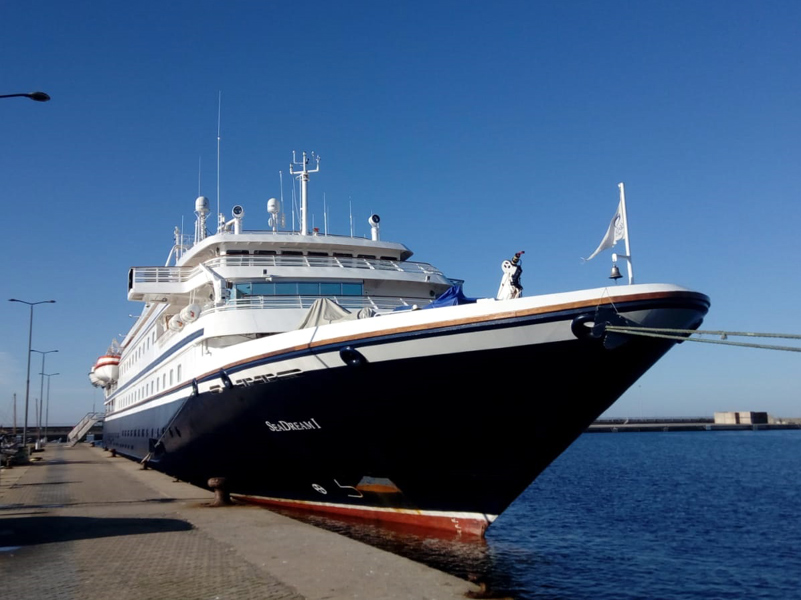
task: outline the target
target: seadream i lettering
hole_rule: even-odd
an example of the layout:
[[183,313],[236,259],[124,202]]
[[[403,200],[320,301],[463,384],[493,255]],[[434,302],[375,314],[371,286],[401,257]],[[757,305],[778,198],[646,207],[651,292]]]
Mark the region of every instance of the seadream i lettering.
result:
[[265,421],[265,423],[271,432],[303,431],[308,430],[314,430],[321,429],[321,427],[313,417],[309,421],[296,421],[294,422],[280,421],[273,423],[269,421]]

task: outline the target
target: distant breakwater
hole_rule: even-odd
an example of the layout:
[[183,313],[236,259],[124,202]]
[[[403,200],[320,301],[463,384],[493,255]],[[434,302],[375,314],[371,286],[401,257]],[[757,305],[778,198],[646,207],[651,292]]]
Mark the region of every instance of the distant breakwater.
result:
[[656,418],[624,419],[600,419],[596,421],[587,429],[587,433],[653,432],[698,431],[741,431],[752,430],[756,431],[773,430],[801,429],[801,419],[771,419],[769,423],[749,424],[727,424],[717,423],[711,418],[700,417],[698,418]]

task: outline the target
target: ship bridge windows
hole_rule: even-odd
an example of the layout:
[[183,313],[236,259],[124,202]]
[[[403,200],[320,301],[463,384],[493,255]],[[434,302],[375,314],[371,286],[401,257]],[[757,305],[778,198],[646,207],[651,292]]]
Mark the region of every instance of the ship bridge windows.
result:
[[319,296],[323,297],[334,296],[362,296],[364,292],[363,282],[324,282],[304,281],[298,282],[282,281],[280,282],[245,282],[235,283],[233,287],[234,299],[242,299],[254,296]]

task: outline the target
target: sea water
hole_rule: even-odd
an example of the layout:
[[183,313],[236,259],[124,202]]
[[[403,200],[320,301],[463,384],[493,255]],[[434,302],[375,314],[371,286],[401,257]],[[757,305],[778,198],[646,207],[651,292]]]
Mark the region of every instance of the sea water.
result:
[[518,599],[688,599],[743,598],[772,600],[801,599],[801,430],[779,431],[725,431],[584,434],[538,478],[489,529],[483,542],[341,522],[337,525],[321,518],[315,523],[486,585],[489,597],[508,597]]
[[742,598],[779,599],[801,598],[801,430],[778,431],[690,432],[585,434],[539,478],[487,532],[487,542],[494,559],[490,587],[505,588],[519,598]]

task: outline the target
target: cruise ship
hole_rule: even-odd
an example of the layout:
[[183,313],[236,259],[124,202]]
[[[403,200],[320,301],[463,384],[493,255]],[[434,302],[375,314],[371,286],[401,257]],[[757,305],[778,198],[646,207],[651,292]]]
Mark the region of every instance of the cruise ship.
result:
[[381,240],[379,216],[370,216],[371,238],[331,235],[308,227],[308,187],[310,175],[319,171],[319,157],[304,155],[289,168],[300,187],[299,229],[286,230],[280,201],[269,199],[267,228],[247,231],[241,205],[209,224],[209,200],[201,196],[196,200],[194,234],[186,237],[178,229],[166,266],[132,267],[128,274],[128,300],[143,303],[142,313],[121,342],[115,342],[89,373],[93,384],[103,388],[105,397],[104,444],[118,453],[198,486],[208,487],[212,478],[242,501],[422,526],[465,535],[480,535],[551,462],[675,344],[676,340],[608,332],[609,325],[695,330],[710,307],[707,296],[672,284],[624,285],[524,297],[520,285],[522,252],[501,259],[501,286],[495,298],[466,298],[461,283],[428,263],[411,261],[412,253],[404,244]]

